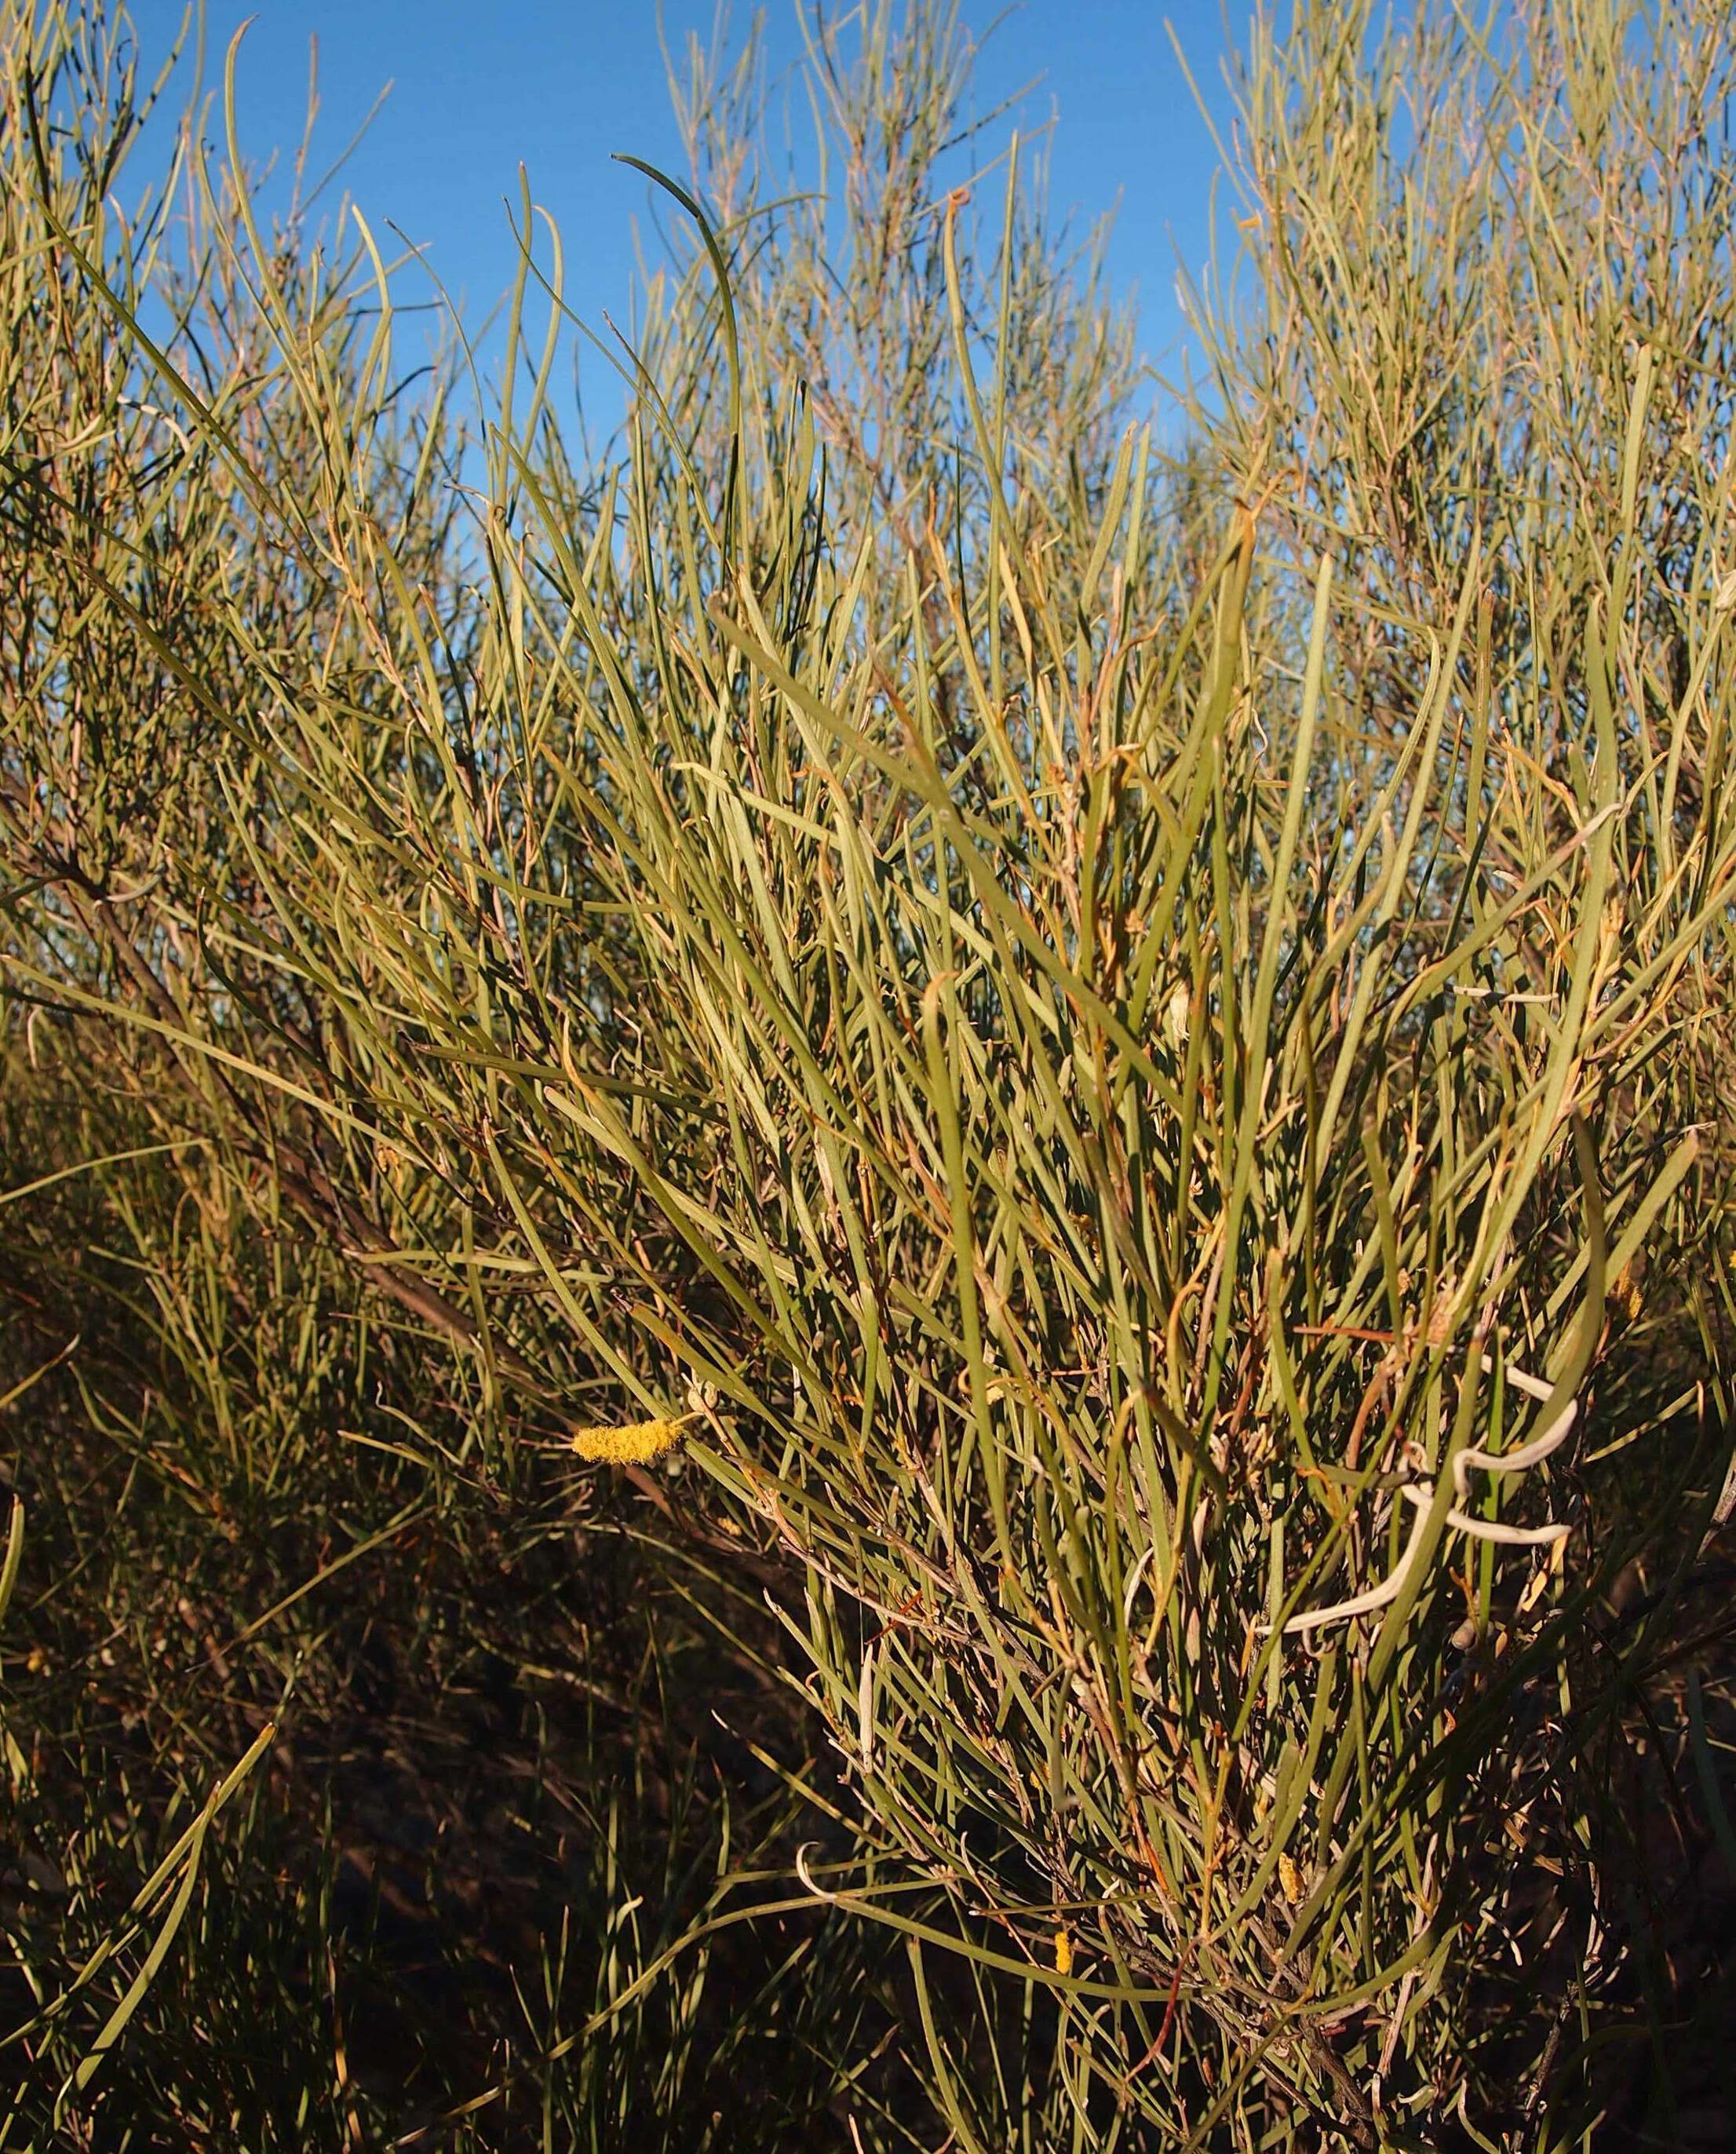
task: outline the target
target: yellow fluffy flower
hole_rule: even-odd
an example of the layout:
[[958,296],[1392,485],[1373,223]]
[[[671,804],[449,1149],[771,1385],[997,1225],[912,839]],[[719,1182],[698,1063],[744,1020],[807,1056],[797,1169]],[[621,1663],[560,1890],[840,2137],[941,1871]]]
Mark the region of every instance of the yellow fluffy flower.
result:
[[1071,1975],[1073,1962],[1073,1949],[1069,1932],[1064,1927],[1056,1930],[1053,1942],[1055,1971],[1064,1978]]
[[645,1464],[663,1457],[681,1441],[683,1431],[695,1416],[690,1414],[675,1417],[654,1419],[621,1427],[591,1427],[573,1431],[570,1439],[573,1449],[586,1460],[625,1464]]

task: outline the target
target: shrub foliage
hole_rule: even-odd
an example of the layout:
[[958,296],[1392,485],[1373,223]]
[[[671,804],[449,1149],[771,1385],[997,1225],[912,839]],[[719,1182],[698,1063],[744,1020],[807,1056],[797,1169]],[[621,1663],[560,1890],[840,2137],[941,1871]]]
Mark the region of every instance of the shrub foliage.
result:
[[[119,206],[145,100],[123,23],[39,0],[0,11],[4,585],[0,590],[12,1456],[29,1519],[8,1626],[59,1624],[56,1652],[136,1656],[119,1728],[69,1686],[8,1696],[14,1787],[85,1850],[59,1927],[22,1901],[13,2130],[203,2118],[212,2144],[430,2121],[722,2146],[775,2041],[806,2061],[777,2069],[792,2145],[1562,2146],[1698,2100],[1686,1881],[1731,1851],[1728,1665],[1715,1621],[1729,1511],[1735,773],[1728,145],[1720,131],[1736,46],[1712,0],[1507,8],[1483,22],[1436,0],[1376,40],[1362,6],[1260,18],[1235,79],[1245,247],[1193,301],[1214,390],[1168,456],[1143,416],[1129,324],[1016,136],[993,165],[966,125],[972,45],[951,8],[814,18],[807,69],[827,188],[777,193],[753,41],[684,79],[690,173],[653,179],[677,236],[626,361],[629,416],[592,456],[554,391],[566,322],[557,239],[527,192],[498,391],[470,393],[456,343],[406,373],[407,273],[360,215],[267,227],[234,151],[175,167],[140,208]],[[405,2003],[400,2039],[415,2062],[349,2070],[331,1879],[285,1910],[261,1867],[292,1840],[293,1786],[359,1800],[339,1754],[370,1641],[401,1717],[444,1713],[478,1665],[515,1701],[519,1824],[558,1839],[549,1804],[587,1774],[619,1791],[523,1883],[522,1933],[498,1947],[517,1994]],[[175,1593],[219,1679],[156,1670]],[[97,1942],[125,1847],[174,1856]],[[754,1973],[734,2017],[702,1995],[708,1954]],[[1672,1785],[1674,1842],[1633,1762],[1637,1724]]]

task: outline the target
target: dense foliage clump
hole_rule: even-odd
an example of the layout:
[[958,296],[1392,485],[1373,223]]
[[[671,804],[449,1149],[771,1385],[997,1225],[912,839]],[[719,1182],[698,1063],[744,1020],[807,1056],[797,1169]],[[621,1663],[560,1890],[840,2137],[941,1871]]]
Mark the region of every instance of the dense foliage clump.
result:
[[1101,257],[1051,223],[1031,150],[969,129],[970,38],[946,5],[809,25],[820,190],[774,186],[756,47],[690,56],[673,263],[646,294],[624,432],[598,457],[559,413],[560,253],[527,193],[499,390],[402,355],[409,278],[359,213],[316,236],[295,207],[267,230],[237,155],[214,166],[190,124],[160,186],[122,207],[148,95],[123,20],[58,0],[0,3],[0,858],[6,1762],[13,1801],[0,2041],[6,2146],[410,2144],[1230,2148],[1723,2143],[1736,1684],[1728,1624],[1736,1300],[1736,810],[1729,21],[1712,0],[1464,12],[1428,0],[1377,40],[1363,8],[1302,2],[1284,39],[1261,17],[1235,79],[1244,246],[1235,276],[1191,299],[1214,382],[1166,452]]

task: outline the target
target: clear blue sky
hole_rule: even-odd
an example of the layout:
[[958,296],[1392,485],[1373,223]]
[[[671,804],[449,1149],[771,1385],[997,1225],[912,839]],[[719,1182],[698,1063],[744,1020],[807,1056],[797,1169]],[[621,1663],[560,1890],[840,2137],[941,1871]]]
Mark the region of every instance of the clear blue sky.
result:
[[[389,221],[420,243],[474,324],[510,283],[516,261],[503,197],[518,203],[518,162],[527,165],[534,197],[559,222],[567,253],[569,300],[582,319],[599,329],[603,309],[624,320],[633,268],[634,220],[647,229],[647,184],[609,156],[624,150],[680,172],[654,0],[207,0],[206,84],[219,84],[227,39],[250,13],[237,78],[242,148],[256,159],[299,141],[306,105],[310,38],[318,39],[321,100],[313,169],[337,156],[389,82],[389,94],[340,180],[384,242]],[[1225,125],[1221,67],[1227,20],[1217,0],[1026,0],[1001,14],[979,63],[981,109],[1032,83],[1019,121],[1026,130],[1055,115],[1051,202],[1086,218],[1117,208],[1111,266],[1119,288],[1138,287],[1143,350],[1167,371],[1177,363],[1176,251],[1197,272],[1209,249],[1209,198],[1217,156],[1164,28],[1168,13],[1200,88]],[[132,14],[148,61],[165,51],[181,23],[182,0],[133,0]],[[773,77],[800,49],[794,0],[770,0],[766,10]],[[713,0],[665,0],[663,23],[673,48],[712,27]],[[584,393],[595,418],[608,418],[616,395],[600,360],[585,365]],[[966,0],[965,19],[980,37],[1002,10]],[[1248,0],[1226,0],[1229,35],[1245,38]],[[1013,120],[996,126],[997,150]],[[337,186],[320,207],[336,209]]]

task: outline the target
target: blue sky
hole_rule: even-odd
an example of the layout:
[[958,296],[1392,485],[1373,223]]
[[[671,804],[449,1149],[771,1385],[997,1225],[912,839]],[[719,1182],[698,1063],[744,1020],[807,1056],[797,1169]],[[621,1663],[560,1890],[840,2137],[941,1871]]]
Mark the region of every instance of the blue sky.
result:
[[[384,241],[388,222],[420,244],[474,323],[510,283],[516,259],[503,197],[517,204],[519,161],[527,166],[534,197],[559,222],[567,253],[569,301],[583,320],[599,329],[603,309],[624,320],[633,271],[634,220],[647,228],[647,183],[610,159],[618,149],[680,171],[654,0],[206,0],[206,82],[220,84],[225,46],[250,13],[237,77],[242,147],[256,159],[298,142],[306,108],[310,38],[318,39],[321,105],[312,166],[320,171],[346,144],[388,82],[389,94],[322,208],[346,187]],[[985,41],[979,72],[982,109],[1031,83],[1020,118],[1026,129],[1054,116],[1051,202],[1087,217],[1118,207],[1111,259],[1118,287],[1138,286],[1143,348],[1165,369],[1179,365],[1176,252],[1197,272],[1209,251],[1209,196],[1217,156],[1164,28],[1167,13],[1202,90],[1227,126],[1221,68],[1227,25],[1219,0],[1036,0],[1005,10],[966,3],[966,19]],[[149,61],[165,52],[181,22],[181,0],[133,0],[132,15]],[[800,49],[794,0],[771,0],[766,12],[773,77]],[[713,24],[713,0],[665,0],[662,21],[673,48]],[[593,417],[608,418],[615,392],[601,361],[589,361],[582,379]],[[1230,35],[1244,37],[1247,0],[1227,0]],[[997,150],[1014,120],[995,127]]]

